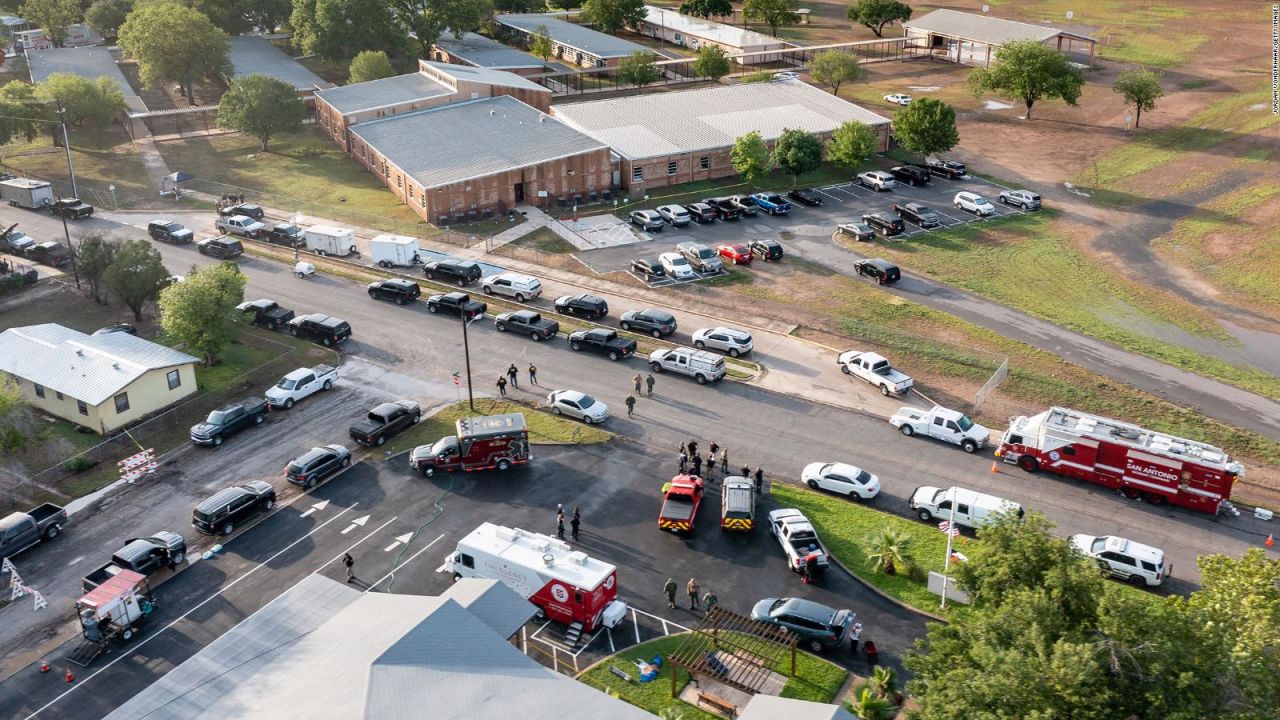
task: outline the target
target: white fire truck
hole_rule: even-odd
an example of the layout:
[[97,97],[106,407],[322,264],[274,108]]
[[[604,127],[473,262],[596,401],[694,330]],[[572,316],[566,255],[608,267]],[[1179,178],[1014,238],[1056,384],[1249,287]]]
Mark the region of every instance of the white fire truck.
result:
[[499,580],[526,598],[549,618],[566,624],[586,634],[600,627],[615,627],[625,616],[627,606],[617,599],[616,567],[588,556],[556,538],[519,529],[484,523],[461,540],[445,562],[445,570],[453,573],[455,579],[474,577]]
[[1223,502],[1229,500],[1234,482],[1245,473],[1243,466],[1229,458],[1224,450],[1204,443],[1157,432],[1126,423],[1060,407],[1052,407],[1038,415],[1014,417],[996,453],[1005,463],[1016,464],[1028,473],[1043,470],[1092,482],[1121,492],[1128,498],[1142,498],[1152,504],[1171,504],[1215,514]]

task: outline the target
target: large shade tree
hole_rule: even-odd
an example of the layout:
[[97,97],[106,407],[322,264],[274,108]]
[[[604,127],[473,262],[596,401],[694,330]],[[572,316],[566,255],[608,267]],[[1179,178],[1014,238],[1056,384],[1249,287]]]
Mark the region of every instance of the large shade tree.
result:
[[119,43],[129,57],[138,61],[141,80],[147,87],[157,87],[167,81],[178,83],[189,102],[194,102],[193,86],[202,80],[219,78],[230,74],[232,69],[228,59],[229,41],[226,34],[200,12],[176,3],[143,4],[134,10],[119,30]]
[[1053,48],[1034,40],[1008,42],[996,51],[996,63],[988,68],[974,68],[966,78],[971,92],[977,97],[988,91],[1021,99],[1026,106],[1026,119],[1031,119],[1032,107],[1038,101],[1044,99],[1059,99],[1072,106],[1076,106],[1084,84],[1083,72],[1071,64],[1064,54]]

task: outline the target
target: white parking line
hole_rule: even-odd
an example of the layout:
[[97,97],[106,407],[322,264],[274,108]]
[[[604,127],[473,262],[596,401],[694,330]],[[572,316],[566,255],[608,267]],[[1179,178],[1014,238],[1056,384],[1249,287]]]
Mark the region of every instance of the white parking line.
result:
[[445,533],[442,532],[439,536],[398,565],[393,566],[392,570],[375,582],[367,587],[364,592],[367,593],[371,591],[383,582],[394,575],[396,571],[402,569],[444,537]]

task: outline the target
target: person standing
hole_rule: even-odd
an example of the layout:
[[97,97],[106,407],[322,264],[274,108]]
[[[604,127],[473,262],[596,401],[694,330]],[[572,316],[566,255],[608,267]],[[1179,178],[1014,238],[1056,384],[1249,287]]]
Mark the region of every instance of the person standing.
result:
[[718,603],[718,599],[714,592],[708,589],[703,598],[703,604],[706,614],[710,615],[711,613]]
[[641,393],[642,385],[642,378],[640,374],[636,373],[632,378],[634,387],[634,391],[637,395]]
[[501,397],[506,397],[506,391],[507,381],[505,377],[500,375],[496,383]]
[[714,461],[720,447],[715,441],[712,441],[709,446],[709,454],[708,458],[709,462]]
[[513,362],[507,370],[507,374],[508,380],[513,389],[518,387],[518,370],[515,364]]
[[850,652],[855,655],[858,653],[858,647],[863,631],[863,624],[855,622],[850,633]]
[[537,369],[535,365],[531,363],[528,368],[528,373],[530,384],[535,386],[538,385],[537,378]]
[[699,587],[695,578],[690,578],[687,584],[686,590],[689,597],[690,605],[691,610],[697,609],[699,598]]
[[650,373],[646,375],[645,381],[647,388],[647,395],[651,398],[653,395],[653,391],[655,383],[656,382],[654,376]]
[[636,401],[635,395],[629,394],[625,400],[625,404],[627,408],[627,413],[628,417],[632,417],[634,414],[634,408]]
[[692,465],[693,475],[698,476],[702,476],[702,467],[703,461],[701,456],[695,453],[692,458]]
[[677,586],[673,578],[669,578],[664,586],[664,591],[667,597],[669,608],[675,609],[676,605],[676,598]]
[[354,560],[350,553],[344,553],[342,561],[347,576],[346,581],[348,583],[352,583],[355,578],[353,570]]
[[721,465],[721,473],[727,476],[729,472],[729,466],[727,446],[721,448],[720,456],[719,458]]
[[558,539],[563,540],[565,539],[565,522],[563,513],[560,513],[557,518],[557,535]]
[[688,452],[691,457],[697,453],[698,447],[696,440],[689,440],[687,444],[687,448]]
[[686,471],[688,463],[688,456],[686,451],[683,446],[682,446],[679,452],[679,468],[680,474],[684,474]]
[[743,466],[740,471],[741,476],[745,479],[751,480],[751,472],[749,466]]
[[758,466],[754,474],[754,483],[756,494],[762,492],[763,488],[763,478],[764,476],[762,467]]
[[576,506],[570,522],[571,530],[571,536],[574,541],[579,541],[579,535],[581,522],[580,515],[580,509]]

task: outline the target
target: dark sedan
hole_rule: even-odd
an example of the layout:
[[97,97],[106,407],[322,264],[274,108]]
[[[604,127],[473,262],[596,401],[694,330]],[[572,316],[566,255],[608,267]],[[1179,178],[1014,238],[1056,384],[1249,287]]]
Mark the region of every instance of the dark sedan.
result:
[[665,276],[665,271],[658,257],[649,257],[647,258],[637,258],[631,262],[631,270],[648,278],[659,277]]
[[790,199],[807,206],[819,206],[823,204],[821,196],[816,191],[806,188],[792,190],[787,194]]

